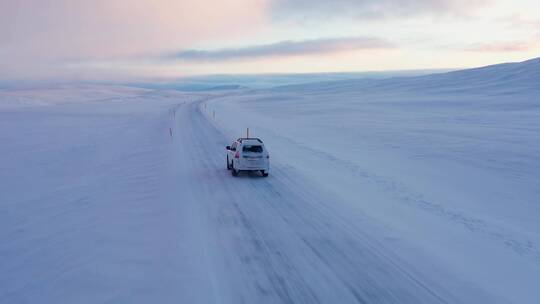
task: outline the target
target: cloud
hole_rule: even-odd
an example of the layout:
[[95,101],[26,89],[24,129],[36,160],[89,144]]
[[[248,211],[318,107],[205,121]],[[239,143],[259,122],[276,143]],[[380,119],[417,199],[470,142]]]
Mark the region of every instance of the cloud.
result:
[[540,27],[540,18],[533,18],[529,17],[519,14],[509,15],[498,19],[495,21],[505,24],[509,28],[513,29],[538,30]]
[[511,42],[504,42],[482,43],[474,44],[466,48],[465,50],[471,52],[484,52],[495,53],[500,52],[498,53],[519,52],[525,52],[533,49],[538,43],[533,41],[527,42],[522,42],[515,41]]
[[236,48],[213,50],[187,50],[172,54],[167,54],[161,58],[167,60],[200,61],[212,61],[241,60],[254,58],[278,56],[284,56],[305,55],[331,53],[356,50],[379,49],[385,49],[394,48],[393,44],[383,39],[366,37],[350,37],[346,38],[333,38],[312,40],[294,41],[284,41],[270,44],[244,47],[242,48]]
[[320,19],[322,17],[327,17],[365,19],[369,20],[376,19],[399,17],[413,16],[429,14],[440,15],[467,15],[474,9],[485,6],[493,1],[491,0],[335,0],[331,1],[325,0],[272,0],[271,6],[273,10],[275,19]]
[[13,72],[23,74],[41,71],[45,73],[65,61],[114,59],[153,53],[158,54],[165,51],[188,47],[198,42],[225,36],[234,38],[255,31],[267,24],[267,0],[181,0],[96,0],[88,1],[76,0],[21,0],[13,1],[5,0],[0,2],[0,59],[1,73]]

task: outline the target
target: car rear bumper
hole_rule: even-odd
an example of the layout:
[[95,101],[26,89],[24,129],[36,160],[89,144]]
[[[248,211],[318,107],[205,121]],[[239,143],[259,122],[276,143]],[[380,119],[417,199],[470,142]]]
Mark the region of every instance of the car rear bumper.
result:
[[234,163],[234,168],[237,170],[248,171],[248,170],[252,171],[256,171],[261,170],[268,171],[269,169],[269,165],[268,161],[261,161],[261,163],[255,163],[251,164],[249,161],[245,160],[242,161]]
[[258,171],[260,170],[269,171],[269,167],[254,167],[240,166],[236,166],[235,164],[234,168],[237,170],[248,171]]

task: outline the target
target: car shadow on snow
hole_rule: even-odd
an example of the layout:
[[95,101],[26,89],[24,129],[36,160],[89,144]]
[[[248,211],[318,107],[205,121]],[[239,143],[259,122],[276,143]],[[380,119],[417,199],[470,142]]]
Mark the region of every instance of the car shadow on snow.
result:
[[269,178],[267,177],[263,177],[262,173],[259,171],[240,171],[238,174],[238,176],[234,176],[232,175],[230,170],[227,170],[228,175],[232,178],[238,179],[255,178]]

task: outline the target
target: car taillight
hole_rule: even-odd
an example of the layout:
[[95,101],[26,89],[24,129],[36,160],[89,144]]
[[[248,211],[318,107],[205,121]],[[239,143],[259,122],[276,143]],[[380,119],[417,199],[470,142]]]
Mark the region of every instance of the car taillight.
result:
[[239,151],[237,151],[234,157],[237,158],[241,157],[240,156],[240,155]]

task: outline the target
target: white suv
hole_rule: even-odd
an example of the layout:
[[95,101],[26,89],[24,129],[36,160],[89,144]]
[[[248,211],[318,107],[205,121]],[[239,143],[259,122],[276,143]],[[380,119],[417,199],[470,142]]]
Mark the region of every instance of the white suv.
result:
[[257,138],[238,138],[231,146],[227,146],[227,169],[232,171],[232,176],[237,176],[240,171],[260,171],[264,177],[268,176],[269,170],[269,155],[262,141]]

